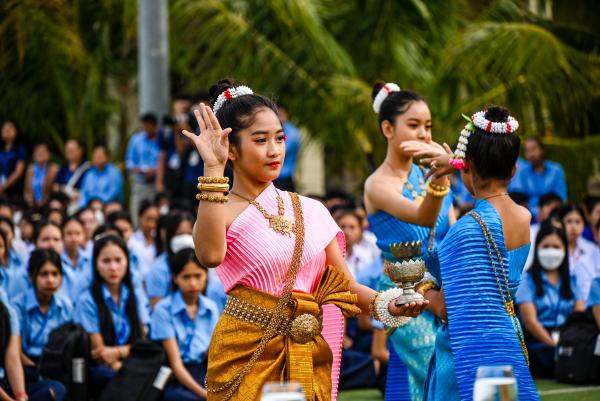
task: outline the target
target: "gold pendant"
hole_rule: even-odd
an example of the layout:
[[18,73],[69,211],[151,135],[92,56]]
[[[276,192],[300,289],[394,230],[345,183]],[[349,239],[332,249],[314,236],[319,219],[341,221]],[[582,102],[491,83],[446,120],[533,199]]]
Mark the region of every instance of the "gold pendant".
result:
[[294,225],[291,220],[284,216],[276,215],[269,215],[269,224],[270,228],[274,230],[276,233],[284,235],[290,236],[293,229]]
[[516,316],[515,309],[514,311],[514,306],[512,302],[506,302],[505,304],[505,308],[507,312],[510,317],[515,316]]

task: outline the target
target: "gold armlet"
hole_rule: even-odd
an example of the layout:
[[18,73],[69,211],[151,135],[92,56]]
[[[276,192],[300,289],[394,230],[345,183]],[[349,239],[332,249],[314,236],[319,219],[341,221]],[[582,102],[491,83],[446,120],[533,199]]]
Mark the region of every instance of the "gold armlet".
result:
[[198,182],[204,184],[229,184],[229,177],[221,177],[203,176],[199,176],[198,178]]
[[196,195],[196,199],[200,201],[205,201],[215,203],[227,203],[229,199],[227,196],[223,195],[217,195],[207,194],[201,193],[203,194],[198,194]]

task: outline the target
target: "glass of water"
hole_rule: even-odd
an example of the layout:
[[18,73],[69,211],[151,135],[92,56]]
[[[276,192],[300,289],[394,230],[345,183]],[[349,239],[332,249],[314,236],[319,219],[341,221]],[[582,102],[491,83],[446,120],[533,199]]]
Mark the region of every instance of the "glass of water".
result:
[[477,374],[474,389],[473,401],[517,401],[517,388],[512,366],[508,365],[503,365],[499,366],[482,366],[477,369]]
[[268,382],[263,387],[261,401],[306,401],[306,400],[301,384],[296,382]]

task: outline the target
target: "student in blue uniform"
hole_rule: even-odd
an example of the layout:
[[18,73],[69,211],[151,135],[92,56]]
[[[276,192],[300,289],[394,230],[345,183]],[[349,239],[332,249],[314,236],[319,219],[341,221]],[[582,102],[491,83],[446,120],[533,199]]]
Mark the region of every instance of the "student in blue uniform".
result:
[[26,383],[23,368],[20,357],[21,347],[21,341],[19,323],[17,313],[8,303],[6,293],[0,287],[0,399],[5,400],[28,401],[62,401],[65,396],[65,388],[61,383],[53,381],[45,380],[30,381]]
[[206,288],[208,275],[207,269],[201,266],[196,257],[193,249],[185,248],[173,256],[171,266],[171,272],[173,279],[173,292],[158,303],[152,315],[151,324],[151,339],[155,341],[161,341],[165,350],[176,381],[165,389],[163,401],[193,401],[204,400],[208,397],[204,384],[206,370],[207,352],[212,333],[218,320],[219,314],[218,308],[215,302],[202,295]]
[[[165,249],[156,260],[146,278],[146,289],[152,305],[154,305],[161,299],[169,294],[171,289],[170,260],[175,253],[185,248],[194,248],[192,233],[193,227],[193,216],[186,212],[176,210],[166,216],[165,239]],[[206,287],[205,295],[217,303],[220,311],[224,309],[226,298],[223,286],[214,269],[209,272],[208,283]]]
[[61,255],[61,258],[64,272],[64,276],[62,289],[64,293],[68,295],[73,302],[76,302],[82,292],[88,288],[92,280],[92,275],[91,256],[84,250],[85,240],[85,229],[82,221],[77,216],[72,216],[65,221],[62,226],[62,231],[64,239],[64,249]]
[[15,299],[14,305],[19,314],[20,327],[22,335],[22,349],[21,358],[28,376],[35,377],[38,363],[51,331],[72,319],[73,305],[68,299],[57,294],[60,288],[63,276],[60,256],[54,250],[44,249],[36,249],[31,254],[28,265],[28,272],[32,287]]
[[[193,216],[188,213],[180,211],[175,211],[166,216],[165,239],[165,248],[161,254],[157,257],[146,278],[146,287],[148,296],[152,305],[155,305],[159,300],[168,295],[171,289],[171,270],[169,261],[175,253],[171,247],[171,243],[175,238],[175,243],[185,238],[189,237],[191,246],[193,249],[193,240],[191,237],[193,229]],[[177,251],[181,249],[181,248],[175,250]]]
[[516,301],[524,331],[526,344],[530,357],[530,367],[532,374],[543,377],[552,377],[554,373],[554,362],[555,348],[557,344],[559,330],[573,311],[582,311],[584,307],[583,297],[576,284],[575,277],[570,275],[569,270],[568,244],[565,231],[546,222],[540,229],[535,240],[536,247],[532,266],[523,276],[516,294]]
[[43,220],[34,228],[34,242],[37,249],[52,249],[60,255],[63,252],[64,248],[63,234],[60,226],[54,222],[47,220]]
[[90,381],[92,394],[99,394],[121,366],[122,360],[129,355],[131,344],[146,336],[146,326],[149,321],[147,300],[143,292],[134,290],[129,265],[127,247],[123,239],[115,235],[102,235],[94,242],[93,257],[93,278],[91,287],[81,295],[75,307],[74,318],[75,322],[81,324],[90,335],[92,351],[92,356],[96,363],[90,369]]

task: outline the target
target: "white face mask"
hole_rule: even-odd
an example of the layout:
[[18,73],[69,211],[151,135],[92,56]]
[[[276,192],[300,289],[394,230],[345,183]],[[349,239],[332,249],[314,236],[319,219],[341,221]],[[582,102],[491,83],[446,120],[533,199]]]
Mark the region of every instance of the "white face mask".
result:
[[170,209],[169,210],[169,205],[161,205],[159,209],[159,213],[161,216],[166,215],[169,213]]
[[182,235],[177,235],[172,238],[170,242],[170,249],[174,254],[185,248],[190,248],[194,249],[194,245],[193,236],[189,234],[180,234]]
[[555,270],[559,268],[563,261],[565,257],[565,251],[561,249],[553,248],[538,249],[538,257],[540,264],[544,269],[549,270]]
[[104,215],[102,211],[100,210],[96,210],[95,212],[94,210],[94,215],[97,222],[100,225],[104,224]]

